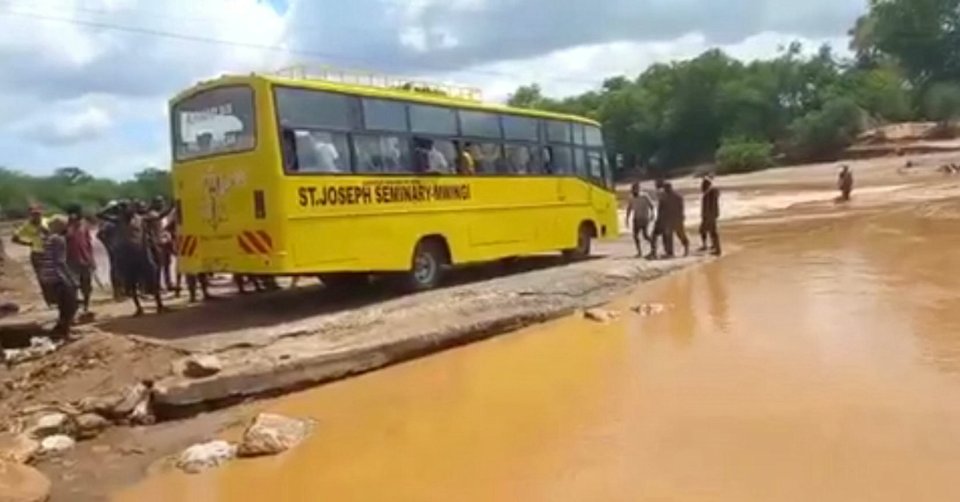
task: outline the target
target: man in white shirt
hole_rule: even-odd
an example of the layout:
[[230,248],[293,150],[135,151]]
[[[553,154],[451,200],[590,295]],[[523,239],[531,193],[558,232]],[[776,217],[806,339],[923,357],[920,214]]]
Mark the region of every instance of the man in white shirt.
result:
[[649,232],[649,226],[654,217],[654,203],[652,198],[649,194],[642,190],[639,182],[632,184],[631,191],[631,199],[629,200],[626,215],[626,225],[631,226],[634,241],[639,256],[643,256],[640,236],[652,246],[652,239]]

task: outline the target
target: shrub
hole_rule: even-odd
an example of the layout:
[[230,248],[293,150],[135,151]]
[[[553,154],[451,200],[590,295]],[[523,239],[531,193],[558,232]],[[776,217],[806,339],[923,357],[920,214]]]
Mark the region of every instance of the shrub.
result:
[[813,111],[794,121],[790,127],[789,153],[792,160],[809,161],[834,160],[846,147],[852,144],[862,130],[864,120],[863,113],[854,100],[847,98],[834,98],[826,103],[822,109]]
[[744,139],[725,140],[715,155],[718,174],[743,173],[767,168],[773,165],[773,159],[772,155],[773,145],[768,142]]

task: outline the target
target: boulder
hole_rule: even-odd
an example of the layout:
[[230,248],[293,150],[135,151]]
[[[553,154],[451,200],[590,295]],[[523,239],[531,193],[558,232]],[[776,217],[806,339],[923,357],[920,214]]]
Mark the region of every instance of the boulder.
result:
[[16,434],[5,432],[0,434],[0,462],[4,461],[9,462],[25,464],[30,462],[38,453],[40,449],[40,443],[25,434]]
[[83,440],[95,438],[110,426],[110,422],[99,414],[93,413],[85,413],[76,417],[76,429],[77,438]]
[[95,413],[107,417],[114,417],[116,408],[122,403],[124,395],[116,394],[115,395],[99,396],[90,396],[82,399],[78,404],[79,410],[84,413]]
[[140,406],[143,401],[148,401],[150,396],[150,389],[142,383],[138,383],[124,389],[122,396],[110,412],[108,416],[118,418],[125,418],[132,414],[139,404]]
[[0,461],[0,502],[44,502],[50,499],[51,484],[48,478],[34,468],[24,465],[10,462]]
[[582,317],[585,319],[601,323],[606,323],[614,321],[619,317],[617,312],[597,308],[589,309],[583,312]]
[[40,439],[56,435],[71,435],[76,433],[76,425],[73,421],[67,414],[60,412],[42,414],[27,430],[28,434],[33,438]]
[[76,443],[74,439],[65,435],[53,435],[43,439],[40,444],[40,455],[55,455],[63,453],[72,449]]
[[206,469],[217,467],[225,462],[234,458],[237,452],[237,447],[225,441],[219,440],[193,445],[182,452],[177,461],[176,466],[187,473],[198,473]]
[[219,373],[223,367],[222,363],[218,357],[214,355],[195,355],[178,360],[173,363],[173,371],[175,374],[189,378],[205,378]]
[[296,446],[312,432],[313,426],[313,421],[290,418],[274,414],[262,413],[256,417],[246,430],[238,450],[238,455],[242,457],[249,457],[278,454]]

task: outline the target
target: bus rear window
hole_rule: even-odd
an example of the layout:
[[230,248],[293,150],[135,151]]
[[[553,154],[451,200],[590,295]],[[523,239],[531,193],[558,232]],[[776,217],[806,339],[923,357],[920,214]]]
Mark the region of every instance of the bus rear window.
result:
[[232,86],[203,91],[179,102],[173,107],[172,126],[175,159],[180,161],[205,156],[249,150],[253,148],[256,141],[253,90],[245,86]]

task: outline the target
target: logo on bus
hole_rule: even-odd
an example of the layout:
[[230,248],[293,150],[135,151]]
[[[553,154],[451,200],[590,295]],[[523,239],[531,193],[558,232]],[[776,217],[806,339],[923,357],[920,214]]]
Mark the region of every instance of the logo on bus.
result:
[[208,170],[202,181],[205,194],[201,217],[216,232],[221,225],[229,220],[229,213],[226,201],[228,194],[235,188],[246,185],[246,179],[243,173],[221,174]]

